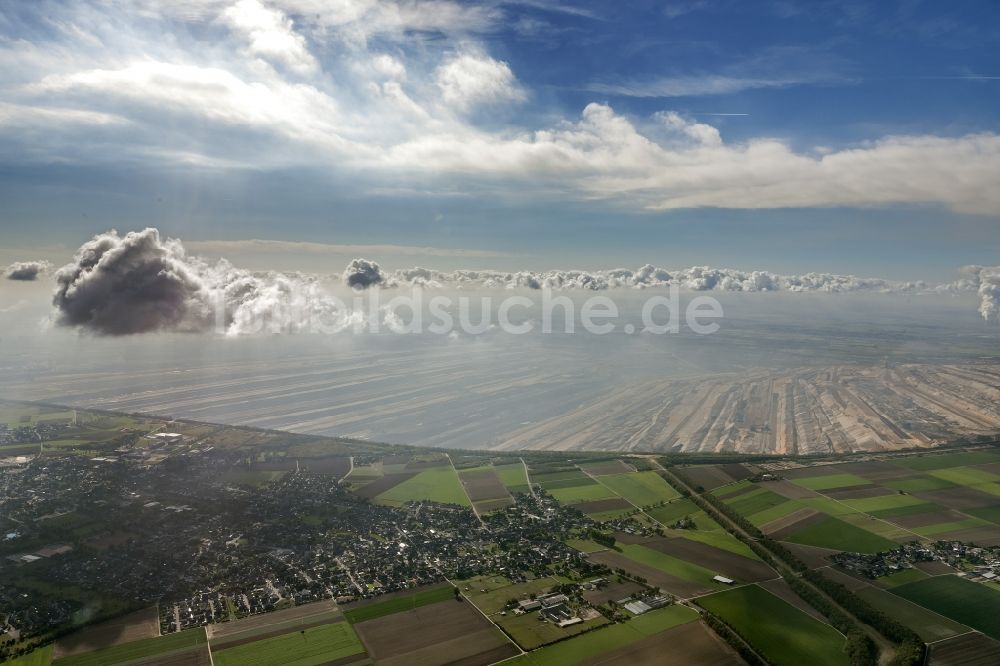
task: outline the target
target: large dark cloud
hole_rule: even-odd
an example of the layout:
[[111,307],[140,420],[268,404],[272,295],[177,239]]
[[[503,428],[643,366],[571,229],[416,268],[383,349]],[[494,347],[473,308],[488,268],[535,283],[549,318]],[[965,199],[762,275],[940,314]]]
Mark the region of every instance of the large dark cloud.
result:
[[376,262],[361,258],[356,258],[349,263],[343,274],[343,280],[348,286],[358,289],[365,289],[372,286],[385,284],[386,279],[382,272],[381,267]]
[[80,327],[100,334],[121,335],[166,330],[195,330],[204,328],[210,319],[202,279],[187,265],[181,245],[175,241],[162,241],[156,229],[148,228],[140,232],[130,232],[121,238],[114,230],[94,237],[79,249],[73,263],[66,265],[56,273],[57,288],[53,298],[59,325]]
[[123,335],[163,331],[182,332],[206,332],[212,330],[229,335],[256,333],[282,333],[311,330],[319,323],[327,330],[336,330],[339,319],[348,314],[311,277],[268,272],[254,273],[235,267],[223,259],[212,266],[200,259],[187,256],[179,240],[162,239],[156,228],[121,235],[114,231],[100,234],[81,246],[72,262],[56,272],[57,289],[53,298],[56,324],[104,335]]
[[4,271],[4,277],[9,280],[20,281],[35,281],[43,274],[47,272],[51,269],[51,264],[46,261],[26,261],[24,262],[16,262],[7,267]]

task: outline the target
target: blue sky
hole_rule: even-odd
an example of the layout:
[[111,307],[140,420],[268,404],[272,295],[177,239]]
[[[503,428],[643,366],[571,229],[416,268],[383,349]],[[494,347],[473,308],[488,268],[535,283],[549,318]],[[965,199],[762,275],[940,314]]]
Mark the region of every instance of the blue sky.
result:
[[[7,3],[0,18],[0,260],[72,246],[107,228],[134,229],[152,225],[187,242],[262,239],[381,247],[379,259],[388,265],[418,262],[438,267],[553,268],[707,264],[784,272],[830,271],[900,279],[951,280],[960,264],[995,264],[1000,247],[1000,4],[993,2],[743,2],[718,0],[626,3],[315,0],[115,0],[111,2]],[[291,269],[295,260],[284,247],[271,258]]]

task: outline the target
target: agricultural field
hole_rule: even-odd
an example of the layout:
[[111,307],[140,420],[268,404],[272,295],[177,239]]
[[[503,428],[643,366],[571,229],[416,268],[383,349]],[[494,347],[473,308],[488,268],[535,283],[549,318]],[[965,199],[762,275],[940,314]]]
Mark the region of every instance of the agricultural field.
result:
[[0,663],[0,666],[49,666],[51,662],[53,653],[53,646],[50,644],[34,650],[25,655],[8,660]]
[[256,641],[339,621],[343,619],[343,615],[331,601],[321,601],[296,606],[263,614],[254,615],[221,623],[207,625],[206,630],[214,652],[230,646]]
[[892,593],[920,605],[955,621],[973,628],[992,638],[1000,640],[1000,591],[953,575],[944,575],[898,586],[891,589]]
[[130,642],[159,636],[159,623],[156,608],[151,607],[146,609],[88,627],[59,639],[54,645],[53,658],[58,658],[85,653]]
[[1000,452],[988,450],[936,453],[901,458],[894,460],[894,464],[916,471],[925,471],[938,470],[957,467],[996,463],[1000,463]]
[[511,494],[518,493],[530,493],[530,488],[526,470],[524,464],[520,463],[498,465],[494,468],[501,482]]
[[[392,506],[400,506],[411,501],[427,501],[465,506],[472,506],[454,468],[448,465],[433,467],[423,470],[380,493],[375,497],[375,501]],[[400,476],[408,473],[401,471]]]
[[69,422],[75,420],[75,410],[56,407],[0,402],[0,423],[11,429],[27,425],[35,425],[43,423]]
[[140,660],[147,658],[180,655],[189,653],[200,654],[207,645],[205,629],[197,628],[153,638],[118,644],[85,653],[71,655],[53,660],[53,666],[107,666]]
[[788,499],[781,495],[772,492],[763,487],[755,487],[747,491],[724,496],[723,500],[739,513],[745,516],[752,516],[758,513],[787,503]]
[[969,628],[890,592],[870,586],[866,586],[854,592],[860,597],[877,609],[885,613],[914,630],[926,642],[932,642],[949,638],[968,632]]
[[512,505],[514,500],[492,466],[483,466],[470,469],[463,469],[458,472],[461,483],[466,493],[478,512],[483,513]]
[[[675,605],[646,613],[621,624],[610,625],[563,642],[528,653],[508,662],[513,666],[570,666],[587,663],[620,663],[619,657],[627,650],[653,636],[665,636],[672,628],[691,625],[698,626],[696,613],[685,606]],[[627,662],[638,665],[651,662],[631,659]],[[671,664],[698,663],[671,659]],[[670,635],[672,644],[678,635]],[[660,658],[666,653],[660,652]]]
[[[1000,485],[1000,453],[989,450],[939,454],[931,453],[909,456],[888,456],[884,459],[776,469],[779,479],[756,482],[741,481],[717,486],[712,493],[774,539],[831,551],[882,552],[908,541],[951,539],[986,545],[1000,544],[1000,510],[996,509]],[[672,510],[669,505],[660,510],[663,517],[670,517]],[[705,467],[699,471],[705,479],[714,474]],[[721,469],[713,473],[721,477]]]
[[819,491],[853,486],[868,485],[869,481],[854,474],[844,473],[801,478],[793,482],[807,489]]
[[646,510],[645,513],[664,526],[668,527],[685,517],[691,518],[699,532],[708,531],[726,534],[722,528],[703,511],[697,508],[690,499],[676,499],[662,506]]
[[344,611],[345,618],[353,624],[421,607],[427,605],[454,598],[454,588],[450,585],[444,585],[413,591],[407,591],[388,595],[354,605]]
[[637,506],[647,506],[658,503],[671,500],[680,496],[656,471],[645,471],[625,474],[606,475],[598,477],[598,482],[609,488],[620,497]]
[[555,488],[548,490],[551,495],[562,504],[571,505],[587,502],[610,499],[620,499],[615,493],[606,487],[596,482],[588,480],[590,482],[571,486]]
[[404,666],[412,664],[432,665],[436,664],[459,663],[486,665],[516,655],[519,651],[502,632],[495,627],[469,602],[452,599],[447,600],[359,622],[353,626],[368,653],[377,663],[392,666]]
[[868,553],[877,553],[895,548],[897,544],[872,532],[852,525],[835,517],[817,513],[810,518],[796,523],[792,532],[783,538],[787,541],[834,550]]
[[349,623],[343,621],[308,628],[265,639],[246,642],[217,651],[213,646],[212,655],[213,663],[217,666],[271,666],[277,664],[293,664],[297,666],[314,666],[340,660],[356,655],[360,661],[364,656],[365,649]]
[[929,647],[929,663],[933,666],[994,666],[1000,662],[1000,641],[996,641],[978,633],[970,633],[935,643]]
[[571,505],[595,520],[602,521],[618,518],[637,511],[637,507],[649,507],[676,499],[680,495],[654,470],[637,471],[619,460],[592,463],[581,463],[577,468],[533,473],[531,479],[562,504]]
[[798,666],[803,663],[819,666],[843,666],[849,663],[845,648],[845,638],[832,627],[808,615],[757,585],[750,585],[699,598],[697,603],[724,620],[770,661],[778,666]]
[[[715,575],[722,575],[738,581],[746,582],[769,579],[777,574],[750,553],[738,553],[706,543],[683,537],[649,538],[636,543],[617,545],[615,550],[606,550],[592,553],[589,560],[606,565],[614,569],[621,568],[632,574],[645,578],[650,584],[661,588],[681,598],[687,598],[727,587],[713,580]],[[689,531],[680,531],[683,535]]]
[[741,481],[752,476],[755,472],[743,464],[722,464],[720,465],[697,465],[685,466],[679,470],[691,483],[696,489],[711,490]]

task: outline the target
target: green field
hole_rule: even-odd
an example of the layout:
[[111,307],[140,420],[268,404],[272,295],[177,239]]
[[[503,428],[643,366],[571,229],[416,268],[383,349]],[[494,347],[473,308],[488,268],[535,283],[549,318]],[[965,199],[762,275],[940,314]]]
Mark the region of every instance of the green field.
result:
[[979,631],[995,639],[1000,639],[1000,592],[992,588],[951,575],[944,575],[892,588],[893,593]]
[[609,489],[595,482],[585,485],[578,485],[570,487],[553,489],[547,489],[550,494],[560,503],[569,505],[587,501],[616,498],[617,496]]
[[865,513],[870,513],[874,511],[882,511],[926,504],[925,501],[910,495],[894,494],[865,498],[841,500],[846,504],[857,511]]
[[877,579],[878,583],[887,587],[893,587],[904,584],[926,579],[929,575],[916,568],[909,568]]
[[48,666],[51,662],[53,649],[53,645],[50,644],[34,650],[28,654],[23,656],[0,662],[0,666]]
[[593,481],[580,470],[575,468],[573,469],[555,472],[533,473],[531,476],[534,483],[545,486],[545,484],[568,480]]
[[793,483],[808,489],[819,491],[838,488],[865,485],[869,485],[870,481],[854,474],[842,473],[844,474],[832,474],[794,479]]
[[455,471],[451,466],[428,469],[377,496],[376,500],[380,503],[396,506],[400,506],[409,501],[424,500],[446,504],[454,504],[472,507]]
[[720,498],[723,498],[730,495],[743,488],[748,486],[753,485],[749,480],[744,480],[718,487],[710,491],[710,493]]
[[917,492],[937,490],[953,487],[954,484],[943,479],[927,476],[921,476],[901,480],[887,481],[881,484],[886,487],[894,490],[906,492]]
[[54,407],[50,408],[33,405],[21,405],[13,403],[0,403],[0,422],[11,428],[16,428],[20,426],[35,425],[40,422],[53,421],[66,422],[72,420],[74,415],[74,410],[65,410]]
[[600,522],[615,519],[638,511],[637,509],[630,507],[622,509],[598,512],[588,512],[587,515],[594,520]]
[[587,539],[568,539],[564,542],[569,546],[583,553],[590,553],[608,549],[607,547]]
[[873,533],[892,541],[911,541],[918,538],[913,531],[904,528],[886,521],[877,519],[867,514],[857,513],[840,515],[838,518],[855,526],[862,529]]
[[760,559],[748,546],[725,531],[683,530],[669,532],[671,536],[676,536],[695,541],[754,560]]
[[686,516],[691,516],[701,510],[689,499],[682,499],[673,501],[663,506],[648,510],[646,513],[658,521],[666,525],[675,523],[680,519]]
[[206,643],[205,631],[201,628],[184,631],[117,645],[87,653],[59,658],[52,663],[56,666],[107,666],[158,655],[186,650]]
[[889,540],[831,516],[826,516],[822,521],[806,527],[785,538],[785,541],[837,550],[865,553],[877,553],[895,548],[897,544]]
[[938,535],[961,530],[987,526],[993,527],[992,523],[976,518],[969,518],[963,520],[941,523],[920,527],[913,528],[912,531],[926,537],[933,537]]
[[621,497],[638,506],[646,506],[676,498],[680,495],[655,471],[645,471],[633,473],[602,476],[599,480],[602,484],[610,488]]
[[724,589],[725,586],[712,580],[716,573],[699,565],[665,554],[653,549],[638,544],[620,545],[622,554],[634,561],[651,567],[685,580],[701,584],[714,589]]
[[1000,506],[993,506],[991,507],[977,508],[964,510],[964,512],[972,516],[1000,525]]
[[529,492],[528,487],[528,479],[524,465],[520,463],[515,464],[501,465],[494,467],[498,477],[503,485],[513,492]]
[[830,626],[817,620],[756,585],[750,585],[697,599],[697,603],[721,618],[750,642],[753,647],[778,666],[799,666],[805,662],[813,666],[841,666],[850,663],[844,650],[845,638]]
[[340,622],[335,624],[323,625],[237,646],[232,648],[214,652],[212,656],[215,666],[270,666],[276,664],[291,666],[314,666],[364,652],[364,648],[349,623]]
[[945,510],[942,506],[928,502],[895,508],[868,511],[870,515],[880,518],[890,519],[896,517]]
[[784,504],[790,500],[786,498],[763,488],[757,488],[757,489],[725,501],[731,507],[743,516],[749,516],[764,510]]
[[994,483],[1000,481],[1000,476],[981,469],[966,467],[952,467],[952,468],[930,471],[929,475],[957,485],[968,486],[973,486],[986,483]]
[[773,506],[745,517],[753,524],[759,527],[790,514],[803,507],[799,500],[789,500],[784,503]]
[[353,609],[344,611],[345,618],[353,624],[434,603],[454,598],[454,589],[451,585],[420,591]]
[[555,489],[570,488],[580,486],[599,485],[595,479],[584,476],[578,478],[559,479],[544,482],[540,485],[545,489],[550,491]]
[[673,627],[696,620],[698,615],[686,606],[675,605],[648,612],[625,623],[611,625],[564,642],[528,653],[504,663],[521,666],[568,666],[611,651]]
[[889,592],[873,587],[865,587],[855,592],[858,596],[867,601],[874,607],[916,631],[924,641],[928,642],[940,640],[969,631],[969,628]]
[[895,465],[918,471],[924,471],[944,469],[954,467],[1000,462],[1000,453],[988,450],[960,453],[938,454],[932,454],[901,459],[893,461]]

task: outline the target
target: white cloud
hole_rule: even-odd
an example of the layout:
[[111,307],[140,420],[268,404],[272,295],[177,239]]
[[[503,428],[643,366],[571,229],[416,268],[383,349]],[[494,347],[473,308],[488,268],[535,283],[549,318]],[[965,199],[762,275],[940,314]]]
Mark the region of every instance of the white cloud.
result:
[[663,98],[729,94],[751,89],[780,88],[806,83],[808,79],[745,77],[718,75],[695,76],[664,77],[645,81],[627,81],[610,83],[596,82],[585,86],[588,91],[603,94],[643,98]]
[[376,72],[392,80],[406,80],[406,68],[401,61],[390,55],[382,53],[375,56],[372,61],[372,65]]
[[[732,143],[717,128],[665,109],[649,117],[627,117],[606,104],[589,103],[579,116],[535,125],[477,125],[475,111],[528,98],[509,64],[492,57],[470,34],[496,27],[498,9],[445,2],[394,2],[289,0],[262,5],[259,1],[182,3],[120,0],[112,9],[76,5],[52,9],[67,27],[56,42],[0,41],[0,135],[9,147],[7,159],[85,163],[134,157],[153,164],[193,164],[216,169],[301,167],[349,173],[374,191],[449,195],[473,188],[497,197],[557,196],[561,199],[601,199],[632,208],[655,210],[698,207],[765,208],[931,204],[964,213],[1000,214],[1000,136],[991,132],[961,136],[888,136],[846,148],[796,149],[780,139],[761,137]],[[213,41],[175,25],[181,19],[235,28]],[[442,32],[446,37],[412,44],[405,37],[423,29]],[[758,60],[763,71],[798,54],[782,52]],[[309,44],[324,44],[322,67],[307,48]],[[150,34],[147,19],[164,34]],[[380,35],[376,49],[368,39]]]
[[281,63],[298,72],[305,73],[314,71],[319,66],[308,49],[305,38],[294,30],[293,22],[280,11],[266,7],[257,0],[241,0],[224,11],[223,17],[228,24],[245,35],[249,42],[248,50],[251,54]]
[[456,53],[442,63],[436,72],[436,81],[441,90],[444,101],[452,107],[462,111],[481,105],[489,105],[512,101],[522,101],[525,96],[508,64],[494,59],[484,54],[472,52]]

